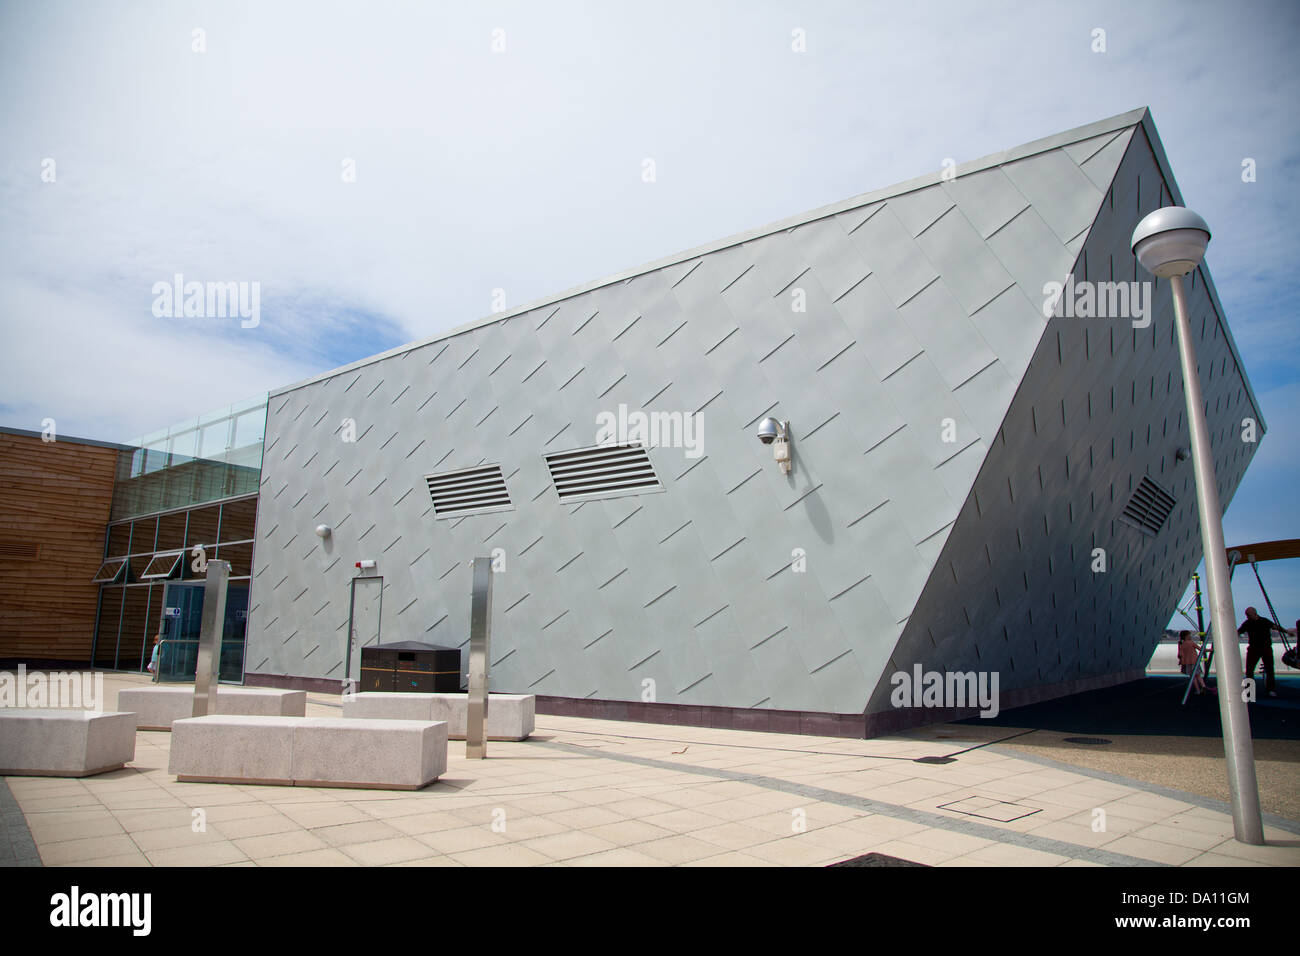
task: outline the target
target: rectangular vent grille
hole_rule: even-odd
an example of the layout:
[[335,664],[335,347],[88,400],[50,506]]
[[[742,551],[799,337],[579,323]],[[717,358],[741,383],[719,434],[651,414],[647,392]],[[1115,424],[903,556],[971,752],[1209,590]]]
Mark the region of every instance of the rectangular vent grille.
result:
[[0,558],[27,559],[33,560],[39,558],[39,545],[33,543],[9,541],[0,541]]
[[1177,502],[1172,496],[1147,477],[1143,477],[1123,511],[1122,515],[1127,522],[1152,535],[1158,534]]
[[500,465],[492,464],[425,476],[436,519],[443,519],[472,514],[482,514],[513,509]]
[[654,470],[645,447],[637,444],[600,446],[550,454],[545,456],[552,479],[561,502],[663,491],[663,487]]

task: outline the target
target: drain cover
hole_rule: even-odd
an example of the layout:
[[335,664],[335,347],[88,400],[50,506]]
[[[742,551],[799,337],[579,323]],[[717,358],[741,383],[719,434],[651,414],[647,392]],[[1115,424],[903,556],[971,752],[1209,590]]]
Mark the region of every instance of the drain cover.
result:
[[1109,739],[1097,737],[1079,736],[1081,737],[1074,737],[1064,738],[1065,742],[1084,745],[1107,745],[1113,742]]
[[947,764],[955,762],[955,758],[943,756],[927,756],[919,758],[915,758],[914,762],[926,764]]
[[928,865],[875,852],[827,865],[831,867],[927,867]]

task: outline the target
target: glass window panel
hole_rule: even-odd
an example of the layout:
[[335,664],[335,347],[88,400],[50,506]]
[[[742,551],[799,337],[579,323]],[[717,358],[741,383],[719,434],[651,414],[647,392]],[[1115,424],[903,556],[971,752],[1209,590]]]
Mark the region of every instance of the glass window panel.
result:
[[119,587],[103,587],[94,654],[95,667],[110,668],[115,667],[118,633],[124,594],[127,588]]
[[146,569],[153,559],[153,553],[131,556],[128,561],[128,572],[123,583],[136,583],[140,581],[142,576]]
[[157,550],[156,543],[157,517],[136,520],[133,524],[131,544],[131,553],[136,554],[152,553]]
[[251,575],[253,546],[251,542],[245,544],[223,545],[218,549],[217,557],[231,563],[230,577],[246,577]]
[[225,681],[239,681],[243,678],[247,620],[248,590],[247,584],[238,585],[233,583],[228,588],[227,601],[219,666],[219,679]]
[[[194,490],[196,469],[202,467],[194,462],[188,462],[168,470],[166,497],[166,506],[170,508],[187,507],[195,503],[195,497]],[[179,540],[175,546],[180,546]]]
[[181,559],[181,551],[156,554],[140,575],[142,580],[157,579],[170,577],[175,571]]
[[120,577],[126,564],[126,559],[122,558],[116,558],[104,562],[94,576],[91,583],[111,583]]
[[222,507],[221,522],[219,540],[223,542],[253,540],[257,502],[256,498],[225,503]]
[[158,551],[171,550],[178,550],[184,547],[185,541],[186,519],[186,512],[176,512],[160,516],[158,522],[158,533],[156,547]]
[[172,437],[171,458],[171,467],[186,463],[196,457],[198,448],[198,430],[187,430]]
[[150,601],[150,587],[134,586],[125,588],[126,593],[122,616],[121,638],[117,662],[117,668],[127,670],[142,670],[141,656],[145,645],[146,632],[150,627],[149,613]]
[[145,455],[144,474],[150,474],[166,467],[167,463],[167,443],[165,439],[146,448]]
[[129,540],[131,529],[131,523],[122,523],[109,526],[108,537],[108,547],[107,556],[112,557],[120,557],[129,553]]
[[189,529],[186,539],[185,545],[187,549],[191,548],[196,544],[202,544],[208,547],[210,554],[212,546],[216,543],[220,508],[216,505],[194,509],[189,512]]
[[202,430],[202,440],[200,450],[200,457],[209,460],[222,459],[227,451],[230,423],[229,419],[224,419],[218,422],[205,426]]
[[235,420],[235,433],[233,445],[236,448],[245,448],[251,445],[261,445],[264,439],[265,407],[256,411],[243,414]]

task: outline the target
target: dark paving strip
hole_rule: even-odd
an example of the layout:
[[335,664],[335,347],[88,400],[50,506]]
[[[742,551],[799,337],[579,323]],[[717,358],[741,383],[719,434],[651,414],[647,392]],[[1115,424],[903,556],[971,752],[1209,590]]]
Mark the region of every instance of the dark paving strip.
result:
[[0,867],[35,866],[43,865],[21,809],[9,789],[5,778],[0,777]]
[[951,832],[982,838],[994,842],[1112,866],[1162,866],[1166,864],[1101,849],[1081,846],[1050,838],[1019,833],[971,821],[964,821],[860,796],[765,776],[718,768],[703,767],[599,750],[593,753],[594,748],[551,741],[535,741],[538,746],[656,768],[736,781],[804,797],[810,800],[843,806]]
[[[990,751],[1056,769],[1136,789],[1223,813],[1231,817],[1231,805],[1216,799],[1134,779],[1104,771],[1092,769],[1021,751],[1013,747],[989,746]],[[1263,813],[1262,818],[1265,824],[1300,836],[1300,823],[1275,814]]]

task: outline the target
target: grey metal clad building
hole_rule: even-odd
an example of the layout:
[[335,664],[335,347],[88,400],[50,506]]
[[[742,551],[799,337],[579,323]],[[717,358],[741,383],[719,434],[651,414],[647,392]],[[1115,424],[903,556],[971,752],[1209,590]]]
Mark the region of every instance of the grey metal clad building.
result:
[[[1142,282],[1128,239],[1144,213],[1182,200],[1148,112],[1141,109],[711,244],[271,393],[262,466],[246,669],[250,683],[339,681],[358,672],[357,644],[411,640],[462,647],[468,638],[471,557],[497,555],[491,674],[494,690],[537,694],[541,711],[861,736],[942,716],[890,706],[891,673],[924,670],[997,672],[1003,707],[1139,676],[1199,557],[1192,466],[1175,455],[1188,441],[1168,282],[1130,288],[1097,284]],[[1190,295],[1222,497],[1229,502],[1257,445],[1241,439],[1244,418],[1264,425],[1206,269],[1192,276]],[[600,417],[621,410],[696,415],[698,446],[598,447]],[[786,476],[754,432],[766,415],[790,422],[794,469]],[[1045,319],[1046,286],[1062,284],[1060,314]]]

